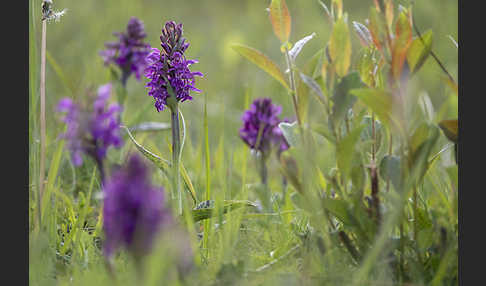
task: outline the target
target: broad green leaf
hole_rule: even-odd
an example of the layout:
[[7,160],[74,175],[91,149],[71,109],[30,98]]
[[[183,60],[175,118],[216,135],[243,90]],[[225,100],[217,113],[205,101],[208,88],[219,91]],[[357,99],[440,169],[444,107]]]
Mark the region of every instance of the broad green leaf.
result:
[[275,79],[281,83],[285,88],[290,89],[287,83],[284,78],[283,74],[276,64],[261,52],[253,48],[246,46],[238,44],[233,44],[232,48],[241,55],[246,58],[250,61],[255,64],[270,75]]
[[[213,216],[214,206],[214,201],[210,200],[208,201],[204,201],[198,204],[198,206],[192,210],[192,215],[195,223],[196,222],[210,218]],[[238,209],[244,207],[256,207],[256,205],[250,201],[238,200],[225,200],[223,203],[223,213],[227,213],[233,210]]]
[[297,146],[298,142],[298,132],[298,125],[296,120],[292,123],[282,122],[277,126],[281,129],[283,134],[289,145],[294,147]]
[[310,35],[303,38],[295,43],[291,50],[289,52],[289,57],[291,58],[292,62],[295,62],[296,57],[298,56],[302,49],[305,44],[313,38],[316,34],[315,32]]
[[379,173],[383,180],[391,182],[397,192],[402,190],[402,176],[401,161],[400,157],[393,155],[385,155],[381,161],[379,167]]
[[425,61],[430,53],[432,44],[432,30],[429,30],[423,34],[421,38],[417,36],[412,42],[407,54],[407,59],[411,72],[415,72],[418,71]]
[[289,38],[291,29],[291,19],[285,0],[272,0],[269,8],[270,12],[270,18],[273,28],[275,34],[280,40],[283,43],[287,42]]
[[145,122],[138,124],[129,128],[130,132],[144,132],[155,131],[168,130],[172,127],[169,123],[159,122]]
[[333,24],[333,29],[329,43],[329,53],[335,67],[337,73],[340,77],[344,77],[347,73],[351,63],[351,41],[348,26],[344,18],[346,17],[341,17]]
[[364,126],[360,125],[354,129],[348,134],[337,144],[336,148],[337,166],[345,176],[351,171],[352,161],[355,151],[355,146],[359,139]]
[[323,136],[325,138],[330,142],[334,144],[336,143],[336,139],[330,130],[328,126],[329,125],[321,124],[317,124],[313,126],[312,130],[318,134]]
[[401,75],[404,63],[410,46],[412,42],[412,27],[408,16],[403,10],[399,15],[396,23],[395,30],[395,38],[392,45],[392,64],[391,62],[392,69],[392,73],[395,79],[399,79]]
[[443,120],[439,123],[439,127],[441,128],[445,135],[448,139],[455,143],[458,143],[458,121],[459,120],[456,119],[452,120]]
[[351,90],[351,93],[355,95],[359,99],[375,113],[380,121],[390,126],[393,120],[392,115],[392,99],[391,94],[381,89],[362,88],[358,89]]
[[375,78],[378,68],[376,60],[374,56],[373,48],[364,48],[361,53],[357,63],[357,69],[359,73],[361,79],[368,87],[373,88],[376,86],[376,82]]
[[347,75],[341,79],[334,90],[334,94],[332,97],[333,104],[332,109],[332,114],[333,120],[338,127],[339,124],[344,118],[348,111],[352,107],[356,100],[356,97],[349,92],[353,89],[356,89],[364,86],[360,79],[360,75],[356,72],[352,72]]

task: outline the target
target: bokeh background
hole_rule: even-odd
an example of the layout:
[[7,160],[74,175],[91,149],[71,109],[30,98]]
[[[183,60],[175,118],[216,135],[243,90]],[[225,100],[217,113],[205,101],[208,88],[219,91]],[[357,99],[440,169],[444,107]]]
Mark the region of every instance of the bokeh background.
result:
[[[269,96],[279,101],[284,107],[283,115],[292,115],[291,101],[282,87],[270,77],[240,56],[229,47],[233,43],[243,43],[256,48],[265,53],[283,68],[285,61],[279,49],[280,43],[273,33],[266,9],[270,1],[253,0],[245,1],[224,1],[220,0],[190,1],[122,0],[113,1],[85,0],[81,1],[57,0],[53,2],[57,9],[68,8],[67,13],[59,23],[48,24],[47,49],[64,73],[66,79],[72,90],[58,77],[49,62],[47,66],[47,110],[51,111],[58,99],[64,96],[80,97],[87,86],[97,86],[107,82],[109,74],[98,54],[105,42],[116,40],[111,32],[124,30],[129,17],[135,16],[144,21],[148,36],[147,41],[154,47],[160,47],[159,36],[163,23],[169,19],[184,23],[184,33],[191,44],[186,56],[199,60],[199,64],[193,65],[193,69],[203,72],[205,77],[197,81],[197,86],[208,96],[210,125],[229,124],[236,129],[239,123],[239,117],[243,109],[245,87],[251,87],[252,97]],[[458,38],[458,15],[457,0],[415,1],[414,15],[417,25],[423,31],[433,29],[433,50],[457,79],[457,49],[448,37]],[[331,28],[324,11],[317,0],[288,0],[288,4],[292,19],[291,42],[295,41],[316,31],[316,37],[306,45],[298,59],[298,65],[304,62],[328,42]],[[439,79],[444,74],[430,57],[415,79],[429,95],[435,108],[439,108],[447,89]],[[129,96],[127,111],[143,108],[152,101],[142,83],[131,78],[128,84]],[[345,0],[343,9],[348,12],[349,21],[365,22],[372,0]],[[203,123],[198,120],[203,110],[203,96],[195,94],[193,102],[183,104],[189,127],[198,127]],[[145,114],[147,120],[168,120],[168,112],[157,113],[152,107]],[[40,47],[40,20],[34,23],[34,48]],[[359,43],[356,34],[352,32],[354,59]],[[33,9],[35,19],[40,18],[40,9]],[[41,0],[33,0],[32,6],[41,7]],[[52,112],[48,112],[49,123],[53,120]],[[395,1],[406,5],[411,1]],[[223,129],[213,128],[212,133]]]
[[[198,147],[202,142],[204,94],[208,101],[210,149],[219,148],[222,139],[226,146],[242,147],[244,143],[239,138],[240,119],[245,106],[245,92],[249,93],[251,99],[258,97],[270,97],[283,107],[283,117],[294,117],[291,99],[279,83],[231,49],[231,43],[241,43],[255,48],[266,54],[284,70],[285,60],[280,50],[280,42],[273,33],[266,9],[271,1],[258,0],[238,1],[208,0],[204,1],[187,1],[121,0],[113,1],[85,0],[81,1],[55,0],[54,9],[69,9],[59,23],[49,23],[47,30],[47,47],[48,53],[46,98],[48,137],[53,144],[48,144],[48,151],[51,155],[55,147],[55,139],[64,127],[54,110],[59,99],[66,96],[79,100],[84,96],[88,87],[96,88],[110,80],[110,72],[104,65],[99,53],[106,41],[114,41],[113,31],[124,31],[129,17],[135,16],[144,21],[147,34],[147,41],[154,47],[160,48],[159,38],[163,24],[169,20],[183,23],[185,36],[191,44],[186,54],[188,58],[198,59],[199,63],[192,66],[192,70],[200,70],[205,78],[198,78],[196,84],[204,93],[194,95],[193,101],[182,104],[188,130],[188,143]],[[413,10],[416,23],[422,33],[431,28],[433,32],[433,50],[456,79],[458,64],[457,49],[448,36],[458,39],[458,9],[456,0],[415,1]],[[329,41],[331,26],[323,9],[317,0],[288,0],[287,4],[292,17],[291,42],[295,42],[303,37],[315,32],[317,36],[307,44],[297,59],[297,66],[301,66]],[[457,117],[457,96],[451,96],[451,90],[443,81],[444,74],[430,57],[411,82],[411,92],[428,94],[434,110],[441,112],[440,119]],[[165,111],[158,113],[153,106],[153,99],[147,95],[144,79],[140,82],[131,77],[128,83],[128,95],[124,118],[132,124],[148,121],[169,122],[169,112]],[[29,18],[31,22],[30,39],[30,63],[31,93],[38,94],[40,57],[41,0],[32,0]],[[351,25],[352,21],[364,22],[373,4],[373,0],[345,0],[343,11],[347,12],[353,48],[353,69],[360,47],[359,41]],[[148,135],[159,150],[167,150],[170,132],[164,134]],[[30,120],[31,139],[38,138],[37,120]],[[31,95],[30,116],[36,114],[32,108],[39,108],[38,101]],[[411,1],[395,1],[395,9],[400,5],[409,5]],[[232,153],[232,148],[224,148],[225,156]],[[184,156],[193,156],[185,151]]]

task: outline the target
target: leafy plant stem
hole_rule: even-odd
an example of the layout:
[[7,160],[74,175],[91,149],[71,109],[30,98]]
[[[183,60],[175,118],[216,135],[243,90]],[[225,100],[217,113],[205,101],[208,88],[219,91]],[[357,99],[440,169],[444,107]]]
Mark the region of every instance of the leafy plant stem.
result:
[[299,127],[302,139],[304,138],[303,131],[303,129],[301,119],[298,111],[298,107],[297,94],[295,81],[292,64],[290,57],[288,48],[286,46],[285,48],[285,54],[286,58],[287,68],[289,72],[289,78],[291,91],[294,109]]

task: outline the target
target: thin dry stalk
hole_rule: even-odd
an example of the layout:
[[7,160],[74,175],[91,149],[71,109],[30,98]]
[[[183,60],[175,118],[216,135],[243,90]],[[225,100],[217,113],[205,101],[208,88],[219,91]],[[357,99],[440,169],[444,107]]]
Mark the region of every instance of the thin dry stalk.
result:
[[40,143],[41,147],[40,154],[40,166],[39,183],[38,206],[39,226],[41,223],[41,208],[40,210],[41,201],[44,189],[45,158],[46,148],[46,130],[45,107],[45,97],[46,75],[46,28],[47,24],[45,19],[42,22],[42,31],[41,54],[41,60],[40,83]]

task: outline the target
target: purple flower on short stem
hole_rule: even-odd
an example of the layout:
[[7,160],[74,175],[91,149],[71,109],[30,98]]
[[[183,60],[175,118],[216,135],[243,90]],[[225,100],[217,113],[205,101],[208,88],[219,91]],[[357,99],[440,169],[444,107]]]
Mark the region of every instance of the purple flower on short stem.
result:
[[137,80],[140,80],[147,63],[146,58],[150,51],[150,45],[144,42],[144,38],[147,36],[144,30],[144,25],[142,21],[135,17],[131,17],[124,32],[114,32],[113,35],[118,37],[118,41],[105,43],[106,50],[101,51],[100,54],[104,61],[105,65],[113,64],[119,67],[121,71],[121,76],[120,80],[124,88],[126,87],[126,83],[131,74],[134,73]]
[[169,106],[171,113],[172,146],[173,184],[173,189],[178,193],[179,215],[182,215],[182,194],[180,188],[180,174],[179,170],[180,152],[181,145],[180,140],[179,113],[178,104],[187,100],[191,100],[190,91],[202,92],[195,87],[195,76],[204,76],[201,72],[192,72],[188,67],[198,61],[194,60],[187,60],[184,54],[189,46],[189,44],[183,36],[183,25],[168,20],[162,29],[160,38],[162,50],[154,48],[147,58],[148,64],[145,70],[145,76],[150,80],[146,85],[149,89],[148,95],[154,97],[155,101],[155,106],[158,112]]
[[140,157],[136,155],[131,155],[124,166],[114,172],[104,186],[103,228],[105,235],[105,240],[103,248],[105,256],[109,261],[118,249],[123,248],[127,249],[134,258],[139,270],[141,269],[141,261],[143,257],[151,251],[153,242],[159,231],[172,224],[172,217],[169,209],[164,206],[164,191],[162,187],[156,187],[151,184],[149,170]]
[[105,159],[107,151],[111,146],[118,148],[122,146],[122,142],[119,130],[119,123],[118,114],[123,109],[117,104],[106,105],[111,93],[111,84],[107,84],[99,87],[97,96],[92,104],[92,108],[83,107],[75,103],[69,98],[65,98],[60,100],[57,107],[57,111],[66,113],[62,120],[67,124],[67,129],[65,133],[60,136],[67,140],[68,148],[71,152],[71,156],[74,166],[80,166],[83,162],[83,154],[87,155],[94,159],[99,169],[102,181],[104,181],[104,175],[103,160]]
[[277,124],[283,121],[278,117],[281,112],[281,106],[273,104],[270,98],[256,98],[248,110],[246,110],[242,117],[243,125],[239,131],[240,138],[253,150],[256,151],[260,159],[260,174],[263,184],[267,184],[267,174],[266,161],[273,149],[278,147],[278,154],[288,149],[289,146]]

